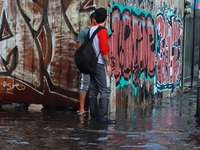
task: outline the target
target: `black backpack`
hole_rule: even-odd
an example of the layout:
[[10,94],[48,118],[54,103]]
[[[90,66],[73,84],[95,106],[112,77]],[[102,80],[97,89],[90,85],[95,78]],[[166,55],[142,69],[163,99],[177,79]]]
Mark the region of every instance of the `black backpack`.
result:
[[89,31],[86,38],[84,42],[76,52],[75,55],[75,62],[77,67],[81,73],[88,74],[93,74],[95,72],[96,66],[100,52],[99,53],[97,57],[96,54],[92,45],[94,36],[102,29],[104,29],[105,28],[101,26],[97,28],[92,35],[90,39],[89,36]]

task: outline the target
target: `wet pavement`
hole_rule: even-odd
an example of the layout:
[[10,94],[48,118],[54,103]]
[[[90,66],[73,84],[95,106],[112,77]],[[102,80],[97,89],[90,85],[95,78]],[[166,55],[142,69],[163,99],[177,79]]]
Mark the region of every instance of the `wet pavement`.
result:
[[138,107],[132,110],[128,110],[126,114],[121,112],[117,112],[116,116],[114,115],[118,121],[118,123],[114,125],[109,125],[97,122],[92,122],[88,120],[88,116],[82,117],[78,116],[76,110],[38,110],[10,109],[0,109],[0,150],[5,150],[9,149],[18,150],[28,150],[26,149],[37,150],[39,149],[44,150],[60,150],[71,149],[75,150],[82,149],[92,149],[90,150],[99,149],[113,150],[124,149],[136,149],[141,150],[145,149],[149,150],[154,149],[189,149],[200,149],[200,129],[195,117],[196,111],[196,104],[197,98],[196,91],[193,90],[180,95],[162,100],[156,100],[154,104],[150,104],[147,106]]

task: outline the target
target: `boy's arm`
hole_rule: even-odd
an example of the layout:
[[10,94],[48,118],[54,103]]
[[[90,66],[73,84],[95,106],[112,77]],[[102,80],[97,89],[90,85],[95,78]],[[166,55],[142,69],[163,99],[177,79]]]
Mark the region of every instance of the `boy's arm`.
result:
[[111,70],[112,72],[109,60],[108,44],[108,33],[107,29],[102,29],[101,31],[97,33],[97,34],[99,38],[99,45],[101,53],[103,57],[104,61],[105,62],[108,75],[111,76]]
[[86,35],[83,30],[81,30],[78,35],[77,40],[76,49],[77,49],[83,44],[86,37]]
[[107,29],[102,29],[101,31],[97,33],[97,34],[99,38],[99,45],[101,53],[103,57],[104,61],[105,62],[108,75],[111,76],[111,70],[112,72],[109,59],[108,44],[108,33]]
[[76,49],[80,49],[78,48],[84,43],[80,42],[77,42],[76,47]]
[[104,60],[106,64],[107,74],[108,72],[108,74],[110,78],[112,72],[109,60],[109,55],[102,55]]

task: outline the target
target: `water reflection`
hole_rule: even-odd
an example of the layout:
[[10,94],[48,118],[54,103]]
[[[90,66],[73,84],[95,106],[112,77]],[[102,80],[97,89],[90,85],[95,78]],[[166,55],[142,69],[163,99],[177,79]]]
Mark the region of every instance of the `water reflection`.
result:
[[78,126],[79,128],[83,128],[85,123],[86,119],[85,120],[86,115],[79,115],[80,124],[79,122]]
[[0,149],[69,149],[178,149],[192,149],[200,147],[200,142],[199,138],[200,132],[199,124],[194,117],[196,105],[196,97],[195,99],[188,95],[181,95],[183,96],[178,96],[171,99],[166,99],[147,106],[132,108],[128,108],[124,114],[124,111],[119,111],[115,114],[110,114],[118,120],[118,124],[107,124],[96,121],[90,121],[88,112],[84,117],[77,114],[76,110],[60,109],[52,109],[48,110],[44,109],[39,111],[31,111],[24,109],[12,109],[0,110]]

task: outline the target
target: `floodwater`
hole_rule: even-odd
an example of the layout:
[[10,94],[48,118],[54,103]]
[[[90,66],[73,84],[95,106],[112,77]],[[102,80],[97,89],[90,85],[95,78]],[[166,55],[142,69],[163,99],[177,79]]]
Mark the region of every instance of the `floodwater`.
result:
[[76,111],[72,110],[40,110],[8,109],[0,109],[0,149],[3,150],[11,149],[16,150],[29,150],[27,149],[36,150],[40,149],[43,150],[63,150],[68,149],[73,150],[86,149],[90,150],[99,149],[113,150],[130,149],[136,149],[141,150],[145,149],[149,150],[154,149],[200,149],[200,129],[195,117],[194,116],[196,112],[196,93],[190,93],[192,92],[162,100],[157,100],[154,104],[150,104],[145,107],[138,107],[132,110],[128,110],[126,114],[119,111],[113,115],[118,120],[118,124],[110,125],[98,122],[92,122],[88,120],[88,116],[82,117],[78,116]]

